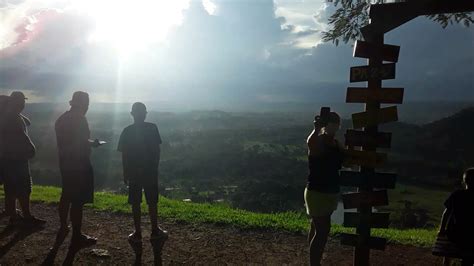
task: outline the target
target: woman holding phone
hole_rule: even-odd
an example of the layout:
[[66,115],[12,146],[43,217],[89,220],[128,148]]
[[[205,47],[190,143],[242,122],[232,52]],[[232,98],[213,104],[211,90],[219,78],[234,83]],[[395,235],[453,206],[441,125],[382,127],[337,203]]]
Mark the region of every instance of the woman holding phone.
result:
[[340,187],[339,182],[339,171],[342,165],[344,153],[343,148],[335,138],[335,134],[340,128],[340,117],[337,113],[333,112],[327,107],[322,107],[320,115],[315,116],[314,123],[314,129],[307,138],[308,152],[309,173],[304,196],[307,214],[311,217],[311,229],[309,234],[310,250],[310,265],[320,265],[322,256],[328,237],[330,231],[331,223],[330,219],[333,212],[337,207],[339,196]]

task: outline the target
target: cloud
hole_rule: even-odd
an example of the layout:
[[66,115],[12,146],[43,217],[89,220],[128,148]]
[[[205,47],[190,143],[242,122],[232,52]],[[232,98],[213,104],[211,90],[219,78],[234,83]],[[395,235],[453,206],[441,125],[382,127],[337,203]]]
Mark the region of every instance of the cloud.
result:
[[[352,58],[352,47],[348,45],[335,46],[328,43],[320,43],[319,31],[326,27],[325,22],[333,8],[318,1],[238,1],[214,0],[215,10],[211,14],[199,0],[191,2],[188,9],[184,10],[182,23],[169,32],[167,42],[150,44],[127,58],[122,57],[105,42],[89,42],[89,37],[95,26],[93,18],[59,5],[34,6],[29,12],[25,5],[33,1],[21,2],[22,14],[41,14],[47,8],[49,16],[38,16],[35,25],[42,25],[24,38],[16,31],[16,39],[28,40],[14,45],[15,49],[1,50],[2,55],[0,67],[0,89],[19,89],[30,90],[44,100],[64,100],[73,89],[89,90],[93,98],[101,101],[166,100],[188,104],[220,102],[267,101],[344,101],[351,66],[367,64],[365,60]],[[437,25],[424,19],[418,19],[387,35],[387,43],[401,45],[400,61],[397,65],[397,79],[392,82],[386,82],[387,86],[406,86],[406,100],[474,99],[472,90],[474,73],[472,46],[474,42],[473,29],[456,26],[443,30]],[[13,28],[22,24],[17,20],[10,20]],[[18,10],[9,8],[11,12],[19,14]]]

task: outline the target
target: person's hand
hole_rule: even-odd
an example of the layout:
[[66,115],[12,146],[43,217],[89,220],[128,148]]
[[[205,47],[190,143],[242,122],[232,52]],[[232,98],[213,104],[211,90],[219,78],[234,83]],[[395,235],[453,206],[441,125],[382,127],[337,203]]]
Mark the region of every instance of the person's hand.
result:
[[323,120],[320,115],[317,115],[315,118],[314,122],[314,126],[317,128],[321,128],[325,126],[325,122]]

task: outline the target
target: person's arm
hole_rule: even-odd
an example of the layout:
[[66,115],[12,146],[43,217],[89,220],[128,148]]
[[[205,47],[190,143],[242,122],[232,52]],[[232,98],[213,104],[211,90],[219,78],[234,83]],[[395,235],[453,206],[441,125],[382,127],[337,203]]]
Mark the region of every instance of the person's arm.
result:
[[322,154],[323,152],[323,140],[318,134],[316,130],[312,132],[308,138],[307,142],[309,153],[309,155],[314,156],[318,156]]
[[441,221],[438,233],[441,234],[445,234],[447,228],[446,228],[448,220],[452,213],[452,212],[451,208],[446,208],[443,213],[441,219]]
[[123,174],[123,180],[126,185],[128,185],[130,178],[129,180],[128,167],[128,161],[127,153],[122,152],[122,156]]
[[128,154],[126,151],[125,147],[126,135],[125,137],[126,131],[124,130],[121,134],[119,138],[119,140],[117,150],[118,151],[122,153],[122,158],[123,176],[123,180],[126,185],[128,185],[129,180],[128,169],[129,169],[128,164],[129,160],[128,158]]

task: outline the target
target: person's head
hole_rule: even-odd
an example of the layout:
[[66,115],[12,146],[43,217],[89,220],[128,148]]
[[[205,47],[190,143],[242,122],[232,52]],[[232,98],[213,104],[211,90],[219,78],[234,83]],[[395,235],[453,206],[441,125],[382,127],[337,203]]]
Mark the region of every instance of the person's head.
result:
[[140,123],[144,122],[147,114],[147,110],[145,104],[144,104],[140,102],[135,102],[132,106],[131,115],[133,116],[135,123]]
[[8,99],[8,105],[7,110],[12,113],[16,113],[18,114],[22,112],[25,107],[26,99],[27,99],[23,93],[19,91],[13,91]]
[[335,135],[336,133],[340,128],[341,120],[339,115],[335,112],[330,112],[328,115],[327,119],[327,123],[323,128],[323,132],[326,134],[331,135]]
[[88,93],[81,91],[75,91],[73,95],[71,100],[69,101],[71,108],[80,112],[85,115],[87,113],[89,105],[89,97]]
[[465,185],[467,189],[474,189],[474,167],[472,167],[465,170],[463,177],[463,182]]

